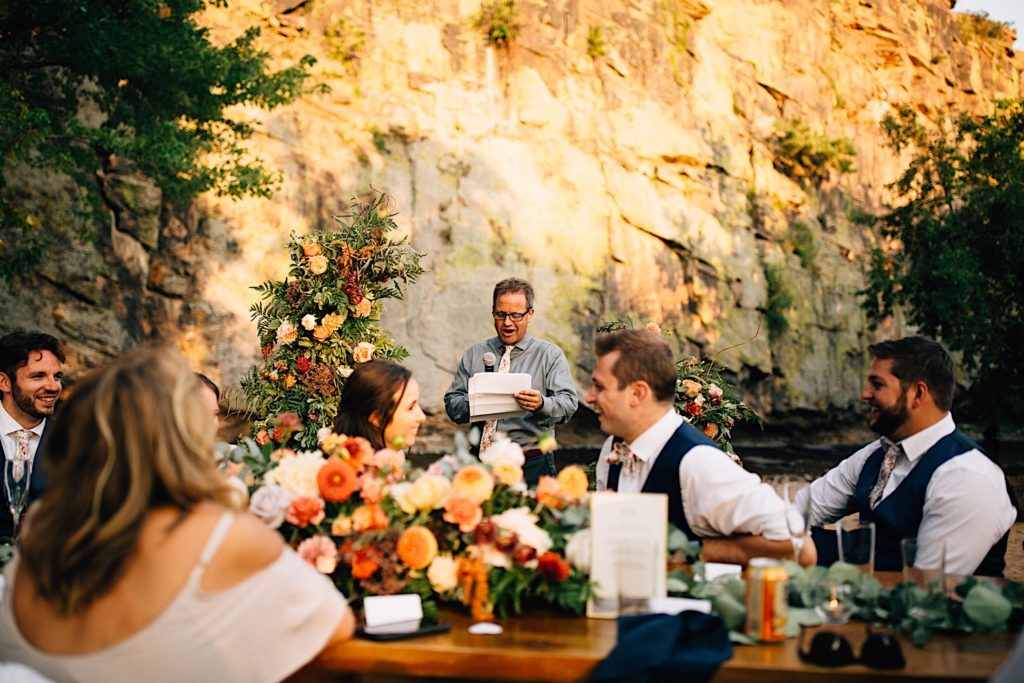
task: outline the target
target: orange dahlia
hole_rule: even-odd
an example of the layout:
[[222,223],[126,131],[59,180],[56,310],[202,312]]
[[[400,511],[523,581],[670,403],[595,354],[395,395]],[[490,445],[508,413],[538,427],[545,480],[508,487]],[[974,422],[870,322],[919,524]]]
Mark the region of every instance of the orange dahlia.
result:
[[351,465],[336,456],[328,459],[318,472],[317,477],[318,488],[323,498],[328,501],[335,502],[341,502],[347,500],[358,487],[358,479],[355,471]]
[[397,553],[400,560],[411,569],[423,569],[430,565],[436,556],[438,551],[437,541],[433,533],[424,526],[414,526],[403,531],[397,542]]

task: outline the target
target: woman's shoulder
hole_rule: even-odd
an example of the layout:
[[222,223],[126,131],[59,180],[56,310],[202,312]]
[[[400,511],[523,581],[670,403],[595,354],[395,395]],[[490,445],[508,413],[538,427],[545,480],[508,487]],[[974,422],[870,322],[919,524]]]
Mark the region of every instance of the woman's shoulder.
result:
[[[259,520],[246,512],[235,511],[232,517],[232,521],[222,541],[207,565],[200,587],[206,591],[216,591],[229,588],[266,568],[280,557],[285,547],[282,537]],[[218,517],[228,512],[227,508],[220,508]]]

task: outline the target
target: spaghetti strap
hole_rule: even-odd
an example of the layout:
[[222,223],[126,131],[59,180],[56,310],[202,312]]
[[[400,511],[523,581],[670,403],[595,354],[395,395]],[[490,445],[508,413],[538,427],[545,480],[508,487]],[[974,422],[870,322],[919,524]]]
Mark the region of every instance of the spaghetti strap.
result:
[[198,583],[203,571],[212,558],[216,553],[227,534],[233,522],[234,513],[230,511],[224,511],[216,523],[201,553],[196,565],[191,572],[190,581],[194,583]]

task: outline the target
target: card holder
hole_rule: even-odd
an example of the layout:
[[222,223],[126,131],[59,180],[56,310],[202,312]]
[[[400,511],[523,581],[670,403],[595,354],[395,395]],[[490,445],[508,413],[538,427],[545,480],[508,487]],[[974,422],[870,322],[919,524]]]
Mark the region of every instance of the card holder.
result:
[[448,632],[452,628],[450,623],[440,622],[435,624],[425,625],[413,631],[384,633],[367,633],[363,627],[356,630],[356,637],[378,642],[386,642]]

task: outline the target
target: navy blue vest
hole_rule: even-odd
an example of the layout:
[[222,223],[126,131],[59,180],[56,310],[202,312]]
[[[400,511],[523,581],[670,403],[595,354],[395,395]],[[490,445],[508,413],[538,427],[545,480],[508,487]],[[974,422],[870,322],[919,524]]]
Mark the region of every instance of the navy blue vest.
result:
[[[644,493],[663,493],[669,496],[669,522],[681,530],[693,541],[698,538],[686,521],[679,477],[679,466],[683,457],[696,445],[707,445],[718,449],[716,443],[684,421],[664,446],[654,463],[641,490]],[[607,490],[616,491],[622,467],[621,462],[609,466],[607,485]],[[615,442],[622,442],[620,438],[616,437]]]
[[[902,482],[872,510],[869,504],[869,495],[878,477],[884,457],[884,448],[879,448],[868,457],[855,487],[854,497],[862,520],[874,522],[876,527],[875,568],[881,571],[898,571],[902,569],[900,541],[905,538],[916,538],[922,519],[927,487],[936,469],[948,461],[973,449],[982,449],[957,429],[941,439],[926,452],[920,456],[920,460]],[[1008,536],[1008,532],[991,549],[973,574],[989,576],[1002,576],[1005,565],[1004,559]],[[1015,508],[1017,503],[1007,483],[1007,492]]]

